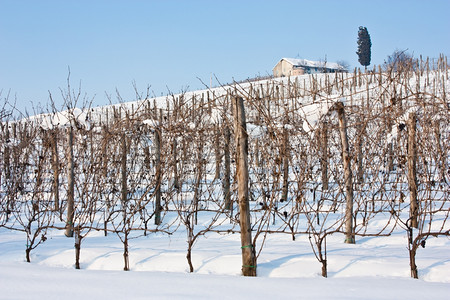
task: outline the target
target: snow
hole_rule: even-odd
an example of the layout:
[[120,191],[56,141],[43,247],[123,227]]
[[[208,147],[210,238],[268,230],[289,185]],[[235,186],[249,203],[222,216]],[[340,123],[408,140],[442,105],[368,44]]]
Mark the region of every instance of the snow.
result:
[[267,130],[265,127],[249,123],[247,124],[246,125],[247,132],[251,138],[259,138],[263,136],[266,132]]
[[324,279],[320,278],[248,278],[229,276],[215,276],[200,274],[188,274],[178,273],[170,274],[163,272],[135,272],[72,270],[34,265],[23,264],[3,264],[0,273],[2,278],[0,285],[2,299],[159,299],[279,299],[284,298],[313,299],[421,299],[430,296],[434,299],[446,299],[450,290],[449,284],[430,283],[409,279],[400,279],[393,281],[389,278],[357,278],[350,280],[343,278]]
[[148,119],[143,121],[143,124],[149,126],[151,128],[157,128],[159,125],[158,121],[157,121],[153,119]]
[[[427,247],[418,251],[419,280],[410,278],[406,233],[399,231],[389,237],[360,237],[355,245],[343,244],[344,236],[339,234],[327,237],[329,278],[320,277],[320,264],[312,254],[307,235],[298,234],[294,242],[289,234],[274,234],[268,236],[258,261],[257,278],[247,278],[240,276],[240,234],[223,235],[211,233],[199,238],[193,249],[194,273],[189,274],[186,258],[186,232],[180,228],[172,235],[157,233],[130,240],[130,272],[123,271],[122,243],[113,233],[105,237],[102,232],[90,232],[82,243],[81,252],[81,270],[74,270],[75,251],[72,238],[66,238],[61,230],[51,230],[47,236],[48,240],[31,253],[31,263],[24,262],[25,255],[24,248],[25,237],[23,233],[0,229],[0,299],[78,299],[82,297],[90,299],[138,299],[142,298],[183,299],[200,298],[251,299],[305,298],[326,299],[397,299],[429,297],[433,299],[447,299],[450,292],[450,259],[449,254],[450,240],[446,238],[429,238]],[[204,214],[198,223],[206,222],[210,216]]]
[[70,125],[75,126],[79,126],[88,127],[89,124],[86,112],[78,108],[74,108],[65,111],[53,113],[43,114],[30,117],[24,120],[36,124],[45,130],[50,130],[54,128],[64,128]]
[[300,108],[301,113],[302,112],[304,120],[303,123],[303,128],[305,132],[314,132],[317,128],[319,122],[324,115],[328,114],[333,107],[336,102],[342,102],[345,106],[346,98],[332,97],[328,98],[322,99],[316,102],[313,102]]
[[344,70],[344,68],[340,65],[336,63],[331,62],[319,61],[313,61],[305,59],[286,58],[282,58],[282,60],[285,60],[295,66],[302,66],[322,68],[325,67],[331,69],[340,70]]

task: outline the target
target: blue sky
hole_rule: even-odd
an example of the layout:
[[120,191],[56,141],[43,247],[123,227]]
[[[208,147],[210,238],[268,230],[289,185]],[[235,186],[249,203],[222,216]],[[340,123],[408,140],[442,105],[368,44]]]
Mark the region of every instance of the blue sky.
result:
[[104,0],[50,1],[0,0],[0,88],[2,101],[9,92],[9,101],[17,101],[17,107],[30,113],[47,105],[50,91],[58,109],[63,105],[60,88],[66,89],[69,66],[71,86],[77,88],[81,84],[81,89],[96,106],[109,104],[107,94],[116,102],[116,88],[125,101],[137,99],[133,87],[134,81],[139,92],[145,93],[148,84],[155,95],[203,88],[199,78],[208,84],[212,73],[223,83],[271,73],[273,67],[281,57],[299,57],[313,60],[346,61],[353,67],[359,67],[356,54],[358,26],[367,26],[372,42],[372,64],[382,64],[386,57],[396,49],[407,49],[416,56],[438,57],[440,53],[450,56],[450,0],[364,1],[337,0],[299,1],[243,1],[182,1]]

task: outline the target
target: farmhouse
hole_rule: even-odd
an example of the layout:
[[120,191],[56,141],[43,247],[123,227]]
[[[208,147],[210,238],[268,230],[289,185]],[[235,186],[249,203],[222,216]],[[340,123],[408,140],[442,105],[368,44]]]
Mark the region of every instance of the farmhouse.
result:
[[336,63],[321,61],[313,61],[304,59],[286,58],[282,58],[276,65],[273,69],[273,76],[276,77],[292,76],[306,74],[323,73],[346,72],[348,71],[342,66]]

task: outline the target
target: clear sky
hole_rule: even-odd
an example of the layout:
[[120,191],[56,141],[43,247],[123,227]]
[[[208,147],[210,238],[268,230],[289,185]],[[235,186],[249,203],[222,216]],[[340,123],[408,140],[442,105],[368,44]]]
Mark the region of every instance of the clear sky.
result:
[[208,1],[81,0],[66,1],[60,0],[0,0],[0,88],[2,101],[9,92],[9,101],[16,99],[18,108],[32,113],[32,107],[46,107],[50,91],[58,107],[63,106],[59,88],[66,89],[69,66],[72,88],[81,85],[81,89],[96,106],[108,104],[108,93],[116,103],[115,90],[119,91],[124,101],[137,99],[133,87],[134,81],[139,92],[145,93],[148,84],[155,95],[204,88],[198,77],[208,85],[212,73],[223,83],[271,73],[274,66],[281,57],[296,57],[314,60],[347,61],[352,68],[359,66],[356,53],[358,26],[366,26],[372,39],[372,64],[382,64],[388,55],[397,49],[406,49],[415,56],[438,57],[440,53],[450,56],[450,0],[388,0],[366,1],[334,0],[296,1],[274,0],[238,1],[234,0]]

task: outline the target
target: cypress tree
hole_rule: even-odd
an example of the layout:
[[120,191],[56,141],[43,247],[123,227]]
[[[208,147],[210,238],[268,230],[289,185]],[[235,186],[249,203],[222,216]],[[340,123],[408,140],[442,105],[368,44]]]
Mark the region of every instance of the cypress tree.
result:
[[366,27],[360,26],[359,29],[358,34],[358,38],[357,42],[358,46],[358,50],[356,53],[358,56],[358,60],[361,65],[366,67],[370,65],[371,57],[371,39]]

